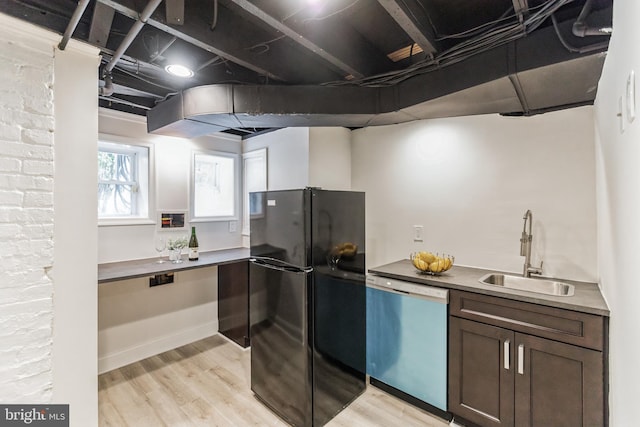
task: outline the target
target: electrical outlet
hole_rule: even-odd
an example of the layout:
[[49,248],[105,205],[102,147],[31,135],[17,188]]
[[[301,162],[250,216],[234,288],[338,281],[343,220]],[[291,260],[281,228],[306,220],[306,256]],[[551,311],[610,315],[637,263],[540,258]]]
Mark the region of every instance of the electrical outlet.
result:
[[229,232],[232,233],[237,231],[237,221],[229,221]]
[[414,233],[413,234],[413,238],[414,242],[421,242],[423,241],[424,227],[423,225],[414,225],[413,228]]
[[149,278],[149,286],[152,287],[167,284],[174,283],[174,273],[166,273],[162,274],[159,274]]

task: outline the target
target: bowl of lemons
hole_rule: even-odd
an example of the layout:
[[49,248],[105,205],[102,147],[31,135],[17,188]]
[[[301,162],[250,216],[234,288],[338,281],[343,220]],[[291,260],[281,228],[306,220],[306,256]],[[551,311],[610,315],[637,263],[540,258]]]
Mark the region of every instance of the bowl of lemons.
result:
[[444,254],[441,256],[438,254],[434,254],[430,252],[422,251],[410,254],[410,258],[414,266],[419,272],[427,274],[440,274],[448,270],[453,266],[454,260],[453,256]]

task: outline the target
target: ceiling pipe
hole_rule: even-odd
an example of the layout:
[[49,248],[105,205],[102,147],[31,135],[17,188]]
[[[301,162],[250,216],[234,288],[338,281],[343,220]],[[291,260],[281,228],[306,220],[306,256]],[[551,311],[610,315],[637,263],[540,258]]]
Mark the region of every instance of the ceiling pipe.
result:
[[76,28],[84,12],[90,1],[91,0],[80,0],[63,35],[62,39],[58,46],[59,50],[65,50],[67,44],[72,35]]
[[591,12],[593,0],[587,0],[582,10],[577,19],[573,25],[572,30],[573,34],[578,37],[593,36],[597,36],[610,35],[612,31],[612,27],[604,27],[596,28],[588,26],[586,22],[586,19]]
[[561,43],[569,52],[582,54],[594,51],[606,50],[608,46],[608,42],[597,43],[592,45],[580,47],[576,47],[572,45],[563,37],[558,24],[555,14],[551,15],[552,21],[553,26],[557,35],[558,39]]
[[114,91],[112,77],[111,73],[116,64],[122,57],[124,53],[133,42],[147,21],[162,1],[163,0],[150,0],[121,43],[114,53],[110,61],[105,65],[104,72],[105,85],[99,88],[99,96],[111,96]]
[[110,73],[121,58],[124,53],[133,42],[136,37],[142,29],[145,24],[162,1],[163,0],[150,0],[133,25],[124,39],[116,50],[113,56],[105,68],[105,73]]
[[110,96],[114,93],[114,89],[111,72],[110,74],[110,72],[105,75],[104,79],[105,81],[105,85],[99,88],[99,95],[102,96]]

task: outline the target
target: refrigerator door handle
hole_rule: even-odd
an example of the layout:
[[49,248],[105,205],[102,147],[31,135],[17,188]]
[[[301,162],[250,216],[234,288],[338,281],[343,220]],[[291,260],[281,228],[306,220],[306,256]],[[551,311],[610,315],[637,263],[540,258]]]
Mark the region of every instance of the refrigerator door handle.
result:
[[313,272],[313,267],[301,267],[290,264],[283,261],[272,258],[266,257],[252,257],[248,260],[255,264],[278,271],[287,272],[291,272],[299,274],[305,274]]

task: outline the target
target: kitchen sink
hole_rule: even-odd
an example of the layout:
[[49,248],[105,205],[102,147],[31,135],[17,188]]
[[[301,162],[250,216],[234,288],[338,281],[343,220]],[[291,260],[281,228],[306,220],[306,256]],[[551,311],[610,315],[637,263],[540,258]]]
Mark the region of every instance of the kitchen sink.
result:
[[499,286],[506,288],[558,296],[573,296],[574,292],[574,286],[570,284],[555,281],[546,279],[530,278],[502,274],[490,273],[480,278],[479,281],[484,284]]

